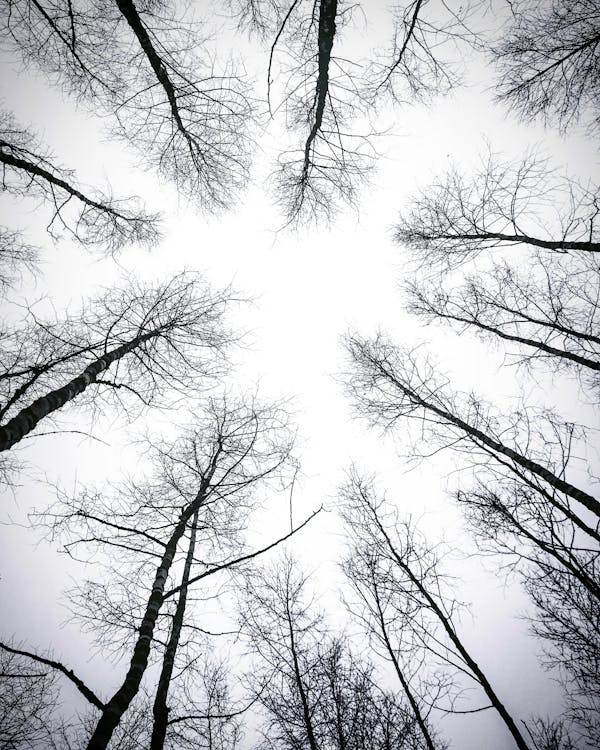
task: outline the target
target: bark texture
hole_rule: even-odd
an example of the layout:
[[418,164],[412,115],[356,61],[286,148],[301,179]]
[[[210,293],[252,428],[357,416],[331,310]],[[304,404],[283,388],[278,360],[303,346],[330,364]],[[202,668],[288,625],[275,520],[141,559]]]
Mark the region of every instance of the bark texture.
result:
[[139,635],[136,642],[128,671],[121,686],[109,701],[87,745],[87,750],[106,750],[115,728],[139,690],[142,678],[147,666],[155,626],[164,598],[164,590],[177,548],[189,521],[203,503],[212,475],[210,474],[202,481],[199,491],[194,500],[182,512],[177,525],[173,531],[155,575],[150,596],[138,631]]
[[154,720],[150,746],[150,750],[163,750],[168,723],[168,715],[169,711],[167,703],[168,694],[185,614],[187,599],[187,594],[195,548],[198,517],[197,509],[193,518],[190,535],[190,540],[180,586],[180,591],[169,640],[165,652],[153,707]]
[[24,408],[4,425],[0,427],[0,452],[8,450],[34,429],[42,419],[64,406],[78,395],[85,391],[113,362],[117,361],[140,346],[146,341],[160,335],[161,331],[157,329],[140,335],[107,353],[85,368],[81,374],[60,388],[56,389],[37,399],[27,407]]

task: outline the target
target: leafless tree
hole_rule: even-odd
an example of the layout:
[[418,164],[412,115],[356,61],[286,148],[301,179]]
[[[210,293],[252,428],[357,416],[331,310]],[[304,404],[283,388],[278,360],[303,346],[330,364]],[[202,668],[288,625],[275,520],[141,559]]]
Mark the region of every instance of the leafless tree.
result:
[[[284,481],[290,469],[292,437],[287,416],[280,408],[229,399],[211,399],[203,412],[198,409],[193,426],[178,439],[154,444],[153,452],[156,464],[154,476],[144,483],[131,482],[112,493],[85,491],[77,497],[62,496],[56,505],[34,519],[36,527],[48,527],[54,540],[60,538],[67,552],[78,559],[94,559],[96,571],[107,570],[103,582],[83,584],[75,614],[94,634],[106,655],[109,642],[117,644],[116,649],[131,660],[122,682],[110,699],[93,703],[101,712],[88,743],[88,748],[106,748],[113,732],[140,689],[152,651],[163,647],[162,668],[153,705],[157,747],[163,747],[167,700],[184,627],[195,625],[185,609],[191,598],[190,587],[235,565],[239,565],[284,541],[306,524],[308,520],[260,550],[249,550],[242,540],[250,512],[256,507],[258,489]],[[122,596],[126,579],[128,598]],[[168,606],[177,599],[176,607]]]
[[[449,89],[457,80],[456,66],[449,62],[466,40],[475,43],[476,35],[467,27],[478,3],[468,4],[455,11],[442,4],[434,8],[420,0],[396,5],[392,12],[393,38],[391,49],[382,54],[376,51],[369,60],[359,59],[344,47],[344,28],[351,25],[354,12],[368,21],[368,11],[338,0],[320,0],[314,4],[299,0],[286,4],[275,0],[236,0],[230,3],[240,27],[249,29],[268,43],[267,100],[271,115],[284,108],[287,130],[302,132],[302,143],[281,152],[271,179],[275,199],[283,211],[287,226],[329,220],[343,203],[354,207],[358,189],[369,177],[378,156],[375,145],[378,134],[369,121],[369,112],[385,92],[395,101],[420,98]],[[272,107],[274,90],[281,90],[279,106]]]
[[303,133],[302,145],[280,153],[277,167],[271,176],[275,199],[282,209],[288,226],[314,222],[321,218],[329,220],[341,202],[354,205],[357,188],[367,177],[376,155],[371,142],[371,133],[353,132],[352,122],[360,105],[355,78],[360,74],[360,67],[333,51],[351,9],[336,0],[320,0],[314,6],[294,1],[286,15],[276,14],[277,26],[270,52],[268,79],[269,108],[271,97],[271,71],[280,40],[285,42],[283,104],[288,129]]
[[[406,607],[402,613],[391,612],[392,598],[381,575],[381,560],[376,553],[356,548],[342,565],[349,583],[356,595],[357,602],[345,601],[354,621],[360,623],[372,649],[385,660],[390,662],[403,692],[414,716],[416,725],[428,750],[445,747],[443,741],[437,738],[436,733],[430,723],[431,708],[435,707],[442,693],[447,696],[449,686],[447,678],[439,674],[435,675],[434,685],[430,685],[427,680],[418,680],[424,660],[422,643],[411,638],[412,628],[419,619],[418,607]],[[418,687],[414,687],[415,679],[420,681]],[[435,629],[430,622],[429,628]]]
[[254,106],[247,95],[247,83],[235,71],[231,61],[218,70],[209,50],[198,53],[199,28],[178,17],[166,3],[136,6],[132,0],[68,1],[4,0],[5,7],[3,28],[4,38],[26,63],[33,64],[47,74],[52,82],[60,84],[98,110],[113,117],[112,133],[126,140],[150,166],[173,182],[179,190],[208,210],[230,209],[234,196],[247,182]]
[[194,274],[184,273],[156,286],[145,286],[132,279],[124,288],[107,290],[80,313],[57,323],[38,321],[33,310],[28,311],[29,322],[6,333],[2,346],[2,368],[0,372],[1,405],[0,451],[8,450],[45,419],[83,393],[99,408],[107,395],[123,406],[132,395],[139,406],[168,400],[170,392],[189,389],[193,380],[197,383],[223,370],[225,348],[235,338],[225,325],[224,313],[232,298],[231,290],[214,292]]
[[597,334],[599,328],[600,268],[598,255],[571,251],[568,256],[536,254],[524,270],[517,270],[506,262],[494,264],[489,271],[469,275],[460,287],[450,288],[433,281],[413,282],[406,285],[409,311],[417,315],[428,324],[447,323],[462,330],[471,330],[485,340],[494,340],[516,348],[515,356],[518,363],[541,363],[555,372],[572,371],[587,385],[598,391],[600,366],[600,338]]
[[436,4],[415,0],[410,2],[395,3],[392,9],[392,39],[389,49],[384,52],[375,52],[372,61],[367,65],[366,80],[363,94],[368,101],[375,103],[380,96],[387,95],[395,102],[402,103],[428,99],[435,95],[446,93],[460,82],[460,61],[465,47],[480,45],[479,35],[471,29],[471,22],[480,4],[476,2],[461,4],[457,9],[443,3]]
[[96,191],[87,194],[77,183],[73,171],[62,168],[53,163],[53,158],[34,135],[17,124],[11,114],[5,111],[0,113],[0,163],[2,167],[2,188],[14,196],[30,196],[49,204],[52,212],[47,228],[52,237],[57,238],[63,230],[80,243],[87,246],[99,246],[111,253],[118,251],[123,245],[134,242],[150,245],[155,244],[159,238],[158,215],[145,213],[140,209],[137,198],[130,198],[117,200]]
[[572,469],[574,445],[583,448],[590,435],[548,413],[537,414],[530,408],[511,415],[498,416],[472,395],[452,395],[434,365],[418,361],[413,353],[391,345],[381,337],[369,342],[352,336],[348,346],[358,375],[351,386],[360,412],[384,426],[396,425],[399,419],[418,420],[421,440],[426,442],[430,452],[445,446],[467,458],[465,468],[475,467],[476,485],[470,489],[460,489],[457,495],[483,551],[504,555],[508,569],[518,572],[535,607],[531,619],[533,632],[546,644],[546,662],[561,673],[567,702],[567,716],[595,746],[598,705],[596,691],[600,646],[597,638],[600,603],[598,499],[567,480]]
[[328,634],[322,615],[308,599],[307,580],[291,557],[287,557],[271,568],[253,572],[246,578],[245,595],[242,605],[242,630],[250,640],[252,652],[258,656],[250,674],[255,697],[266,713],[268,723],[260,729],[263,737],[261,748],[309,747],[313,750],[382,750],[393,747],[420,750],[423,746],[412,716],[396,696],[377,687],[372,666],[354,656],[345,638]]
[[[503,471],[523,478],[524,483],[543,486],[552,504],[583,531],[597,540],[600,515],[600,501],[587,491],[580,488],[565,478],[569,468],[571,444],[581,430],[549,413],[533,415],[531,409],[517,412],[508,417],[497,416],[482,402],[473,395],[456,395],[447,391],[445,379],[430,361],[419,359],[415,352],[392,344],[382,333],[370,340],[350,334],[345,341],[353,368],[347,387],[355,403],[357,412],[375,423],[388,428],[405,419],[414,420],[419,424],[422,439],[439,447],[452,445],[455,450],[467,452],[472,462],[481,457],[480,463],[494,465]],[[570,506],[574,500],[578,504],[575,510]]]
[[545,664],[557,668],[565,688],[567,716],[592,748],[596,744],[597,736],[591,728],[597,723],[600,705],[597,687],[600,682],[599,665],[600,645],[598,624],[600,616],[600,550],[597,541],[589,539],[551,503],[543,491],[524,486],[521,482],[496,479],[493,483],[482,477],[473,489],[458,491],[457,495],[482,551],[504,557],[506,570],[520,576],[535,608],[529,617],[533,631],[546,647]]
[[315,720],[315,706],[318,696],[312,677],[315,670],[317,658],[314,647],[324,632],[321,612],[312,612],[313,602],[306,602],[305,584],[307,579],[296,569],[292,558],[286,557],[279,566],[256,572],[246,578],[241,623],[242,629],[250,640],[252,652],[260,657],[252,672],[257,698],[268,714],[268,725],[263,737],[266,747],[306,747],[315,750],[319,749],[318,730]]
[[577,750],[563,721],[553,721],[541,718],[538,718],[531,722],[531,726],[527,725],[527,730],[534,744],[535,750]]
[[[428,544],[410,521],[402,521],[386,506],[385,498],[378,495],[372,481],[363,479],[353,472],[342,493],[342,511],[351,541],[351,549],[345,563],[345,570],[360,598],[361,619],[384,647],[414,712],[428,748],[439,746],[427,725],[421,696],[419,705],[408,675],[416,667],[403,664],[413,656],[420,667],[423,663],[418,651],[433,659],[445,670],[449,669],[480,686],[489,701],[488,705],[469,710],[476,711],[492,708],[497,711],[517,746],[524,749],[528,746],[514,719],[463,642],[456,628],[455,620],[461,606],[452,593],[447,576],[443,571],[443,554],[441,550]],[[435,677],[436,693],[431,704],[439,709],[438,701],[447,697],[452,688],[446,680]],[[455,710],[452,704],[447,710]]]
[[22,278],[25,271],[33,274],[37,273],[38,249],[27,243],[19,232],[0,226],[0,292],[5,293],[9,287]]
[[[249,705],[239,707],[232,701],[228,684],[229,666],[208,659],[203,665],[199,676],[193,679],[193,694],[188,690],[182,695],[178,711],[170,711],[167,738],[171,747],[183,750],[187,748],[194,750],[200,748],[208,750],[237,750],[243,737],[243,729],[241,719]],[[197,695],[200,682],[200,696]]]
[[22,750],[39,747],[48,740],[51,722],[58,703],[55,674],[53,670],[39,665],[32,665],[31,660],[20,655],[17,649],[5,649],[0,646],[0,746],[6,750]]
[[529,155],[517,162],[506,164],[489,152],[478,170],[470,177],[453,168],[437,181],[421,191],[396,225],[395,240],[413,250],[418,262],[424,266],[431,263],[449,267],[490,249],[523,245],[561,253],[576,251],[596,253],[600,250],[598,231],[599,198],[597,186],[580,184],[549,169],[547,161],[535,155]]
[[511,2],[512,17],[498,45],[493,51],[493,56],[499,67],[498,98],[507,103],[525,119],[540,117],[547,123],[557,123],[563,131],[587,114],[594,129],[600,125],[600,76],[598,72],[600,55],[600,13],[594,0],[535,0],[531,2]]

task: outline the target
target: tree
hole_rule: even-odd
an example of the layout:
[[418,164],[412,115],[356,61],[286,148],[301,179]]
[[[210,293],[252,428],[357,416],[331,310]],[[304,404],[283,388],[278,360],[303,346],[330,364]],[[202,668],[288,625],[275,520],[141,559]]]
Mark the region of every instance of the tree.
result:
[[[441,557],[439,550],[430,546],[409,521],[401,522],[385,507],[385,499],[378,496],[372,483],[353,474],[342,492],[342,512],[351,541],[351,549],[343,567],[358,594],[362,606],[360,618],[384,647],[410,703],[428,748],[439,746],[427,725],[427,718],[417,700],[406,676],[408,669],[401,662],[415,660],[420,666],[424,660],[415,655],[422,651],[435,658],[439,664],[465,676],[480,686],[489,701],[489,707],[497,711],[517,746],[525,750],[528,746],[515,721],[460,637],[453,621],[460,605],[447,589],[446,577],[440,569]],[[436,678],[438,694],[432,703],[435,708],[440,692],[447,692],[448,686]]]
[[[34,135],[18,125],[10,113],[4,111],[0,113],[0,163],[2,167],[2,188],[15,196],[31,196],[50,204],[53,213],[46,229],[55,240],[62,229],[84,246],[101,246],[110,253],[114,253],[126,244],[134,242],[150,245],[155,244],[159,238],[158,215],[142,212],[137,205],[137,199],[132,198],[117,200],[97,192],[86,194],[75,181],[73,172],[56,166],[51,156],[42,146]],[[72,201],[78,205],[75,215],[70,209]]]
[[600,42],[600,14],[594,0],[543,1],[511,3],[513,16],[503,33],[503,37],[491,53],[499,68],[498,97],[526,119],[541,117],[546,124],[556,122],[563,132],[587,115],[594,130],[600,125],[600,77],[598,73]]
[[554,372],[574,372],[583,384],[597,391],[600,366],[600,338],[595,333],[598,329],[598,300],[600,288],[600,267],[597,255],[571,251],[568,255],[548,256],[537,252],[524,272],[515,269],[507,262],[493,264],[489,271],[468,275],[460,287],[441,286],[433,281],[407,283],[408,310],[428,324],[446,323],[461,330],[471,330],[483,340],[494,340],[517,349],[515,355],[518,362],[550,368]]
[[0,437],[0,451],[6,451],[35,429],[41,421],[85,393],[99,409],[102,397],[115,398],[120,405],[122,393],[135,397],[138,405],[167,402],[170,392],[188,389],[192,381],[196,383],[221,371],[225,349],[234,337],[225,325],[224,313],[232,298],[230,290],[213,292],[194,274],[184,273],[156,286],[145,286],[133,280],[121,289],[108,290],[77,315],[57,323],[38,321],[33,310],[28,311],[29,323],[15,328],[4,336],[0,387],[2,394]]
[[[316,222],[320,219],[330,220],[341,201],[354,205],[357,185],[365,180],[374,162],[375,152],[367,136],[354,131],[352,124],[359,102],[356,78],[360,73],[361,66],[334,52],[342,29],[349,21],[351,9],[334,0],[321,0],[313,5],[297,0],[288,6],[278,2],[242,2],[234,3],[233,11],[238,17],[240,26],[248,28],[263,39],[271,40],[267,76],[267,104],[271,118],[282,107],[285,114],[286,128],[293,132],[300,132],[302,140],[280,153],[277,166],[270,176],[273,197],[283,212],[286,226]],[[272,83],[284,79],[281,95],[282,103],[273,108]],[[279,76],[271,75],[279,67]]]
[[344,637],[332,635],[326,629],[322,613],[314,610],[314,601],[307,602],[306,579],[292,558],[286,556],[277,566],[253,572],[246,579],[241,615],[241,627],[259,660],[252,666],[251,683],[255,698],[265,711],[268,723],[261,730],[264,748],[308,747],[312,750],[386,750],[393,747],[420,750],[423,746],[410,713],[394,694],[377,687],[372,664],[356,658]]
[[38,252],[36,248],[24,241],[19,232],[0,226],[0,292],[4,292],[18,280],[22,277],[24,269],[34,274],[37,267]]
[[173,182],[181,192],[209,210],[230,209],[234,197],[247,182],[254,106],[246,93],[247,85],[228,62],[218,72],[209,55],[198,55],[198,29],[175,15],[164,2],[157,6],[136,5],[130,0],[97,4],[85,2],[6,0],[3,29],[4,38],[25,62],[41,69],[53,83],[58,83],[91,106],[112,118],[112,134],[127,141],[147,164]]
[[[168,723],[168,735],[171,741],[171,745],[177,748],[195,750],[200,747],[209,750],[235,750],[243,737],[241,718],[249,706],[237,708],[232,702],[228,684],[229,665],[211,660],[207,660],[202,669],[200,676],[193,681],[193,693],[186,690],[180,702],[179,715],[171,716]],[[201,695],[199,700],[197,691],[201,686]]]
[[[192,623],[186,611],[191,585],[252,558],[290,537],[310,519],[261,550],[247,551],[240,538],[246,527],[260,486],[270,487],[285,477],[290,465],[293,434],[289,430],[287,415],[279,408],[229,399],[213,399],[196,416],[193,426],[175,441],[156,443],[153,449],[156,466],[153,476],[146,482],[126,484],[111,495],[105,491],[85,492],[76,498],[61,497],[56,505],[34,519],[37,527],[46,526],[54,538],[62,540],[66,551],[78,559],[94,557],[96,570],[106,566],[105,581],[83,584],[74,613],[99,638],[105,654],[110,642],[131,661],[121,683],[110,699],[93,704],[101,711],[87,746],[91,749],[105,747],[140,688],[155,643],[165,643],[160,676],[154,702],[155,748],[164,742],[167,699],[183,628]],[[202,546],[202,558],[194,552],[195,545]],[[182,578],[173,578],[183,564]],[[169,611],[169,603],[178,599],[175,609]]]
[[48,739],[51,722],[57,705],[56,682],[54,671],[33,666],[29,659],[22,657],[17,649],[0,649],[0,745],[7,750],[19,750],[39,746]]
[[523,245],[561,253],[575,251],[597,253],[600,249],[598,230],[598,186],[580,184],[549,169],[546,160],[531,154],[517,162],[505,163],[489,153],[473,176],[465,177],[455,168],[420,192],[396,226],[395,240],[413,250],[418,263],[441,265],[447,268],[476,256],[484,250]]
[[[378,424],[390,427],[403,418],[416,419],[427,427],[429,440],[467,450],[472,457],[479,456],[500,466],[520,478],[527,484],[545,487],[553,505],[582,530],[598,540],[598,520],[600,516],[600,502],[592,495],[564,478],[570,457],[569,448],[575,433],[575,426],[564,422],[550,413],[534,421],[526,411],[518,412],[503,421],[489,413],[489,409],[473,395],[455,396],[444,392],[443,379],[429,361],[419,362],[414,352],[394,345],[381,334],[371,340],[350,334],[345,342],[354,370],[347,388],[354,399],[358,412]],[[571,507],[572,500],[579,504],[575,512]],[[535,447],[534,434],[540,447]],[[587,511],[591,520],[587,521]]]
[[[374,142],[378,135],[369,121],[369,112],[385,94],[395,102],[442,93],[457,81],[456,67],[447,58],[450,48],[460,49],[465,41],[474,41],[475,35],[466,27],[474,9],[468,3],[457,12],[444,7],[433,10],[420,0],[395,7],[388,22],[393,28],[392,47],[383,54],[375,50],[367,60],[359,59],[351,45],[344,46],[344,30],[351,34],[355,6],[333,0],[310,3],[297,0],[289,4],[273,1],[236,0],[230,4],[241,28],[249,28],[262,39],[268,40],[267,100],[271,117],[283,108],[287,130],[301,133],[302,141],[280,152],[277,166],[271,175],[272,192],[285,217],[285,226],[314,223],[322,219],[329,221],[342,203],[355,207],[358,188],[368,179],[378,156]],[[280,105],[272,106],[273,90],[281,79]]]
[[456,8],[443,5],[434,8],[422,0],[413,0],[412,2],[395,4],[392,10],[392,38],[388,49],[383,52],[376,52],[367,67],[366,84],[363,93],[367,100],[375,104],[378,99],[387,96],[398,104],[427,100],[436,95],[445,94],[460,83],[460,61],[464,47],[479,47],[481,43],[479,36],[471,27],[479,3],[467,3]]
[[517,570],[535,607],[531,619],[533,632],[547,644],[546,664],[558,668],[565,689],[568,718],[579,726],[593,748],[596,741],[598,665],[598,629],[600,581],[598,576],[600,517],[597,498],[569,481],[574,451],[589,442],[588,432],[553,415],[526,408],[511,415],[498,416],[473,395],[450,394],[435,365],[419,362],[414,353],[394,346],[381,337],[371,341],[350,337],[348,345],[356,369],[351,387],[360,413],[389,428],[401,420],[419,420],[420,439],[436,449],[447,447],[466,456],[476,478],[475,488],[458,490],[457,496],[483,550],[508,557],[509,570]]

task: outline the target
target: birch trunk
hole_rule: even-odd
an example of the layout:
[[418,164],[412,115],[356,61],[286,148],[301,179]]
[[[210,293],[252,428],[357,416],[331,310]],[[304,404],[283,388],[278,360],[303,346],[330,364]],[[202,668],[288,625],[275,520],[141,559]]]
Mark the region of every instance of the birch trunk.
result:
[[0,452],[8,450],[34,429],[42,419],[64,406],[70,401],[83,392],[113,363],[140,346],[146,341],[160,335],[160,328],[138,336],[105,354],[85,368],[82,373],[60,388],[56,389],[37,399],[27,407],[24,408],[4,425],[0,427]]
[[147,666],[155,626],[164,599],[163,595],[171,566],[179,543],[190,519],[202,505],[212,476],[210,475],[203,480],[196,498],[182,512],[176,527],[172,533],[160,563],[156,571],[151,593],[138,631],[139,635],[134,648],[128,671],[121,686],[107,703],[105,709],[87,746],[87,750],[106,750],[114,730],[140,688],[141,681]]
[[186,608],[188,587],[195,548],[198,517],[198,510],[196,510],[191,527],[190,540],[180,587],[180,591],[169,640],[165,652],[153,707],[154,722],[150,746],[150,750],[162,750],[165,740],[168,723],[168,713],[167,698],[174,666],[174,662],[180,638]]

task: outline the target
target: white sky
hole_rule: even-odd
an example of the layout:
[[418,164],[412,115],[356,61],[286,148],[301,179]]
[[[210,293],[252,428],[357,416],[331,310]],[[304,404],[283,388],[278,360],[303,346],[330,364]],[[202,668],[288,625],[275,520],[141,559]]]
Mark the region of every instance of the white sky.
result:
[[[110,182],[116,196],[139,193],[151,209],[165,211],[165,241],[152,252],[127,247],[117,262],[147,280],[185,268],[201,270],[216,287],[232,282],[237,290],[257,301],[240,315],[240,325],[252,331],[252,347],[242,355],[235,381],[252,386],[258,382],[263,397],[293,397],[299,428],[303,478],[293,497],[296,521],[332,497],[351,459],[369,471],[380,471],[380,481],[406,510],[423,516],[422,529],[434,540],[443,534],[465,546],[458,515],[445,493],[452,457],[440,455],[408,474],[391,443],[350,419],[350,407],[334,377],[343,367],[340,336],[350,328],[368,334],[380,327],[390,332],[399,343],[426,341],[458,388],[473,388],[502,406],[517,395],[514,370],[500,369],[502,356],[465,335],[457,338],[446,329],[423,328],[403,312],[398,283],[406,272],[406,254],[391,242],[391,228],[410,193],[454,163],[468,171],[489,142],[494,150],[517,159],[528,146],[541,145],[556,165],[586,179],[597,170],[597,153],[581,133],[565,138],[536,126],[523,126],[493,103],[489,75],[474,54],[468,66],[467,86],[431,105],[385,111],[384,119],[394,133],[379,143],[383,155],[373,185],[362,192],[359,217],[353,211],[339,216],[330,229],[275,233],[280,221],[259,180],[233,212],[216,219],[202,217],[151,174],[139,171],[134,154],[103,138],[101,122],[29,73],[19,73],[5,52],[0,94],[19,121],[34,128],[64,166],[75,168],[80,183],[101,187]],[[57,630],[67,615],[54,600],[77,570],[49,544],[34,545],[35,533],[10,526],[0,528],[0,602],[5,634],[15,633],[41,649],[53,643],[56,653],[99,689],[121,678],[98,658],[88,663],[85,640],[69,622]],[[507,703],[519,716],[558,709],[558,690],[539,669],[525,625],[513,615],[526,604],[514,584],[505,589],[502,579],[472,563],[460,567],[467,581],[461,597],[474,602],[475,619],[462,622],[465,639]],[[3,223],[31,228],[31,237],[44,247],[42,276],[13,293],[15,298],[48,297],[58,309],[77,304],[101,284],[108,285],[119,275],[113,260],[92,256],[67,240],[53,244],[42,232],[49,208],[24,200],[18,204],[3,197],[0,201]],[[118,480],[121,469],[135,467],[136,455],[122,421],[107,419],[91,426],[73,409],[64,424],[91,431],[111,447],[72,436],[37,438],[23,452],[42,475],[70,486],[76,481]],[[339,524],[331,513],[317,520],[293,546],[312,569],[321,565],[320,585],[332,581],[327,601],[333,603],[334,562],[339,552]],[[511,747],[496,719],[482,715],[442,723],[442,731],[462,750],[498,750]],[[5,498],[6,516],[22,520],[30,507],[41,507],[54,498],[51,487],[27,481],[17,499]],[[269,507],[260,527],[264,541],[286,525],[287,504]],[[568,412],[577,398],[576,386],[568,385],[547,393],[549,404]],[[259,160],[257,174],[265,171],[264,161]],[[265,88],[263,71],[258,90]]]

